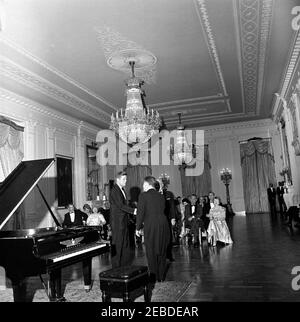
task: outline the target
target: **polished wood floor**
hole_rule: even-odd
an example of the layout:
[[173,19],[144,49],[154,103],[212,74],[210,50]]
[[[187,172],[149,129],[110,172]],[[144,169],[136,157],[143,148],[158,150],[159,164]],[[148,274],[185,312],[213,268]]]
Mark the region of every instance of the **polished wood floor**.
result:
[[[245,216],[235,216],[229,219],[228,224],[234,241],[234,245],[224,246],[220,244],[215,247],[208,246],[206,240],[198,249],[192,246],[182,245],[173,248],[175,262],[169,263],[166,280],[191,281],[190,286],[179,301],[291,301],[300,301],[300,291],[292,290],[292,279],[296,276],[291,274],[293,267],[300,266],[300,230],[296,228],[290,228],[284,225],[279,215],[275,218],[271,218],[270,214],[253,214]],[[110,268],[110,259],[108,255],[93,259],[93,278],[97,281],[99,272]],[[64,273],[64,279],[79,279],[81,274],[80,266],[66,269]],[[146,264],[143,247],[137,247],[135,264]],[[98,282],[93,286],[98,288]],[[298,284],[300,285],[300,278]]]

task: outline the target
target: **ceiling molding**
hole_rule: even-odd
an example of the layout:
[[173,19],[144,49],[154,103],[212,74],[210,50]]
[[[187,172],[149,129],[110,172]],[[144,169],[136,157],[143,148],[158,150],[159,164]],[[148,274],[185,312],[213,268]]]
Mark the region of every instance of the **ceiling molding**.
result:
[[[174,110],[174,109],[178,110],[178,109],[190,107],[197,106],[214,104],[219,103],[227,103],[225,102],[229,99],[228,98],[218,99],[219,98],[211,100],[196,102],[184,104],[175,105],[171,105],[163,107],[152,106],[155,107],[156,107],[159,112],[166,111],[170,110],[170,109]],[[227,107],[224,112],[228,112]],[[149,107],[151,107],[150,105]],[[203,107],[202,109],[204,109]]]
[[[189,118],[182,118],[182,122],[183,122],[188,125],[189,123],[193,123],[197,122],[201,123],[207,121],[218,121],[222,122],[228,120],[240,119],[242,117],[248,118],[250,116],[243,113],[237,113],[230,115],[225,115],[220,113],[220,115],[202,116],[200,115],[197,119],[197,117],[192,116]],[[177,123],[176,122],[174,118],[174,121],[168,122],[170,125],[172,124],[178,123],[178,120]]]
[[[202,28],[206,44],[214,67],[216,72],[216,74],[220,89],[222,89],[224,97],[228,95],[225,83],[221,66],[217,49],[212,31],[206,6],[205,0],[195,0],[194,2],[196,7],[196,11]],[[229,112],[231,112],[231,107],[228,99],[226,103]]]
[[90,116],[94,117],[98,120],[104,122],[108,124],[110,120],[110,114],[104,111],[101,111],[98,107],[94,106],[79,98],[73,94],[59,87],[39,76],[19,65],[4,57],[0,55],[0,68],[2,75],[10,78],[37,91],[38,91],[54,99],[75,109],[80,112]]
[[276,127],[276,124],[270,119],[264,119],[260,120],[250,121],[245,121],[237,123],[230,123],[223,125],[216,126],[212,125],[212,126],[201,127],[201,129],[203,129],[207,132],[215,133],[216,132],[229,131],[241,129],[261,128],[272,127]]
[[269,60],[267,59],[268,55],[268,50],[270,41],[273,12],[274,3],[273,0],[263,0],[262,3],[261,15],[260,34],[259,47],[258,70],[257,96],[256,114],[259,114],[261,106],[262,100],[262,94],[264,89],[265,83],[265,70]]
[[0,42],[1,42],[10,47],[16,51],[20,54],[41,66],[52,73],[61,78],[65,81],[73,85],[73,86],[78,88],[92,97],[97,100],[104,104],[113,110],[117,112],[118,108],[108,101],[102,97],[93,92],[82,84],[76,81],[66,74],[47,63],[41,59],[35,56],[31,53],[23,48],[7,37],[0,35]]
[[[14,103],[26,108],[26,113],[21,117],[24,121],[28,121],[29,116],[30,118],[30,113],[36,113],[41,114],[51,121],[46,122],[42,122],[42,118],[38,118],[39,121],[35,123],[44,125],[48,127],[53,127],[53,120],[59,121],[68,126],[58,130],[72,135],[77,132],[70,131],[66,130],[71,127],[76,129],[80,126],[83,127],[86,132],[92,135],[96,134],[99,130],[99,128],[81,121],[69,116],[67,116],[62,113],[54,111],[50,108],[29,99],[15,93],[2,88],[0,88],[0,99],[6,101]],[[20,115],[17,115],[14,113],[16,119],[20,119]],[[33,122],[33,119],[31,118],[30,122]],[[27,115],[25,120],[24,115]]]
[[278,115],[278,110],[279,112],[281,105],[282,107],[282,98],[286,100],[288,100],[287,95],[290,84],[293,78],[294,73],[296,72],[296,68],[299,62],[300,57],[299,52],[300,54],[300,30],[296,31],[295,32],[295,33],[291,48],[287,65],[285,69],[285,73],[278,92],[279,95],[273,100],[272,113],[273,118],[276,118]]
[[237,1],[239,0],[232,0],[233,11],[233,15],[235,27],[236,34],[235,35],[237,48],[238,68],[239,72],[240,90],[242,98],[242,102],[243,112],[245,113],[246,110],[245,105],[244,87],[243,82],[243,76],[242,59],[241,52],[242,54],[241,43],[241,39],[239,23],[238,6]]
[[243,91],[245,110],[246,113],[258,113],[261,105],[261,95],[264,84],[264,76],[267,48],[269,42],[271,22],[272,18],[273,0],[265,0],[261,1],[255,0],[241,0],[236,2],[239,19],[239,31],[243,80]]

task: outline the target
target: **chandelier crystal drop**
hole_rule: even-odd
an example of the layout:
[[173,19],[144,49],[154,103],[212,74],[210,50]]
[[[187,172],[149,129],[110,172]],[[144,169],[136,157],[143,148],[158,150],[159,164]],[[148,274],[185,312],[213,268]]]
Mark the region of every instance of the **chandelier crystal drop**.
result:
[[144,99],[145,94],[141,87],[145,83],[134,75],[134,60],[129,62],[130,68],[131,66],[132,76],[126,81],[126,91],[127,101],[125,110],[121,109],[117,111],[115,117],[112,113],[111,120],[110,129],[114,130],[124,142],[134,144],[141,144],[146,143],[159,128],[161,124],[161,120],[157,111],[153,111],[146,107]]

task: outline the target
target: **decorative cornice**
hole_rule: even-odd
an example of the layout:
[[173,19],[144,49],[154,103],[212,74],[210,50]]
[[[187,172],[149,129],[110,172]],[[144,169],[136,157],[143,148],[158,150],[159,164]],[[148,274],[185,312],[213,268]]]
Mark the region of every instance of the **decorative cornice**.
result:
[[[0,88],[0,99],[15,103],[28,109],[27,114],[26,113],[27,118],[24,118],[24,114],[21,118],[26,122],[30,122],[34,125],[38,124],[34,119],[28,120],[28,115],[31,119],[33,117],[32,113],[35,112],[43,115],[51,121],[47,122],[43,122],[39,117],[39,123],[46,127],[53,126],[53,120],[56,120],[65,124],[70,127],[74,129],[74,131],[68,131],[66,127],[58,129],[62,132],[74,135],[81,121],[76,120],[71,117],[65,117],[62,113],[54,112],[47,107],[44,106],[27,98],[20,96],[15,93],[2,88]],[[99,129],[89,124],[84,124],[84,128],[87,132],[91,133],[96,134]],[[20,119],[20,115],[12,114],[16,119]]]
[[119,109],[111,103],[106,100],[102,97],[93,92],[82,84],[77,81],[76,81],[66,74],[60,71],[47,63],[41,59],[35,56],[31,53],[23,48],[7,37],[0,35],[0,42],[2,42],[12,48],[20,54],[41,66],[47,70],[61,78],[70,84],[78,88],[84,92],[88,94],[95,99],[101,102],[115,111]]
[[236,6],[238,6],[239,18],[239,29],[241,49],[243,82],[243,89],[245,109],[245,113],[258,113],[261,103],[261,95],[264,84],[264,76],[267,47],[269,41],[272,16],[273,0],[265,0],[261,1],[255,0],[241,0],[236,2]]
[[197,97],[189,99],[170,101],[154,104],[148,104],[147,106],[150,108],[158,108],[159,111],[162,111],[170,109],[200,105],[204,105],[216,103],[220,102],[224,102],[230,98],[226,97],[225,97],[221,94],[217,94],[219,95],[215,95],[203,97]]
[[[188,117],[184,118],[182,121],[186,126],[189,121],[190,124],[190,121],[200,122],[201,123],[209,120],[218,121],[222,121],[230,119],[237,119],[242,117],[249,118],[249,115],[247,115],[244,113],[238,113],[227,115],[225,115],[221,113],[215,113],[214,115],[206,116],[199,115],[199,118],[194,117],[194,115],[190,116],[190,118]],[[165,119],[166,123],[169,124],[168,119]],[[175,125],[175,117],[173,122],[171,121],[170,123],[174,123]],[[176,124],[179,122],[177,121],[176,120],[177,123]],[[220,114],[222,115],[217,115]]]
[[[201,128],[209,133],[221,132],[224,131],[232,131],[240,129],[262,128],[271,127],[276,127],[276,125],[272,120],[268,119],[262,119],[264,120],[254,121],[249,121],[234,123],[230,123],[222,125],[216,126],[201,127]],[[232,132],[231,132],[231,136],[232,136]]]
[[273,0],[263,0],[262,3],[261,19],[260,30],[259,48],[258,67],[258,73],[257,96],[257,100],[256,113],[259,114],[261,106],[262,93],[264,89],[265,83],[265,67],[268,62],[267,57],[267,51],[271,33],[271,25],[273,14],[273,7],[274,5]]
[[[204,36],[212,62],[215,68],[218,81],[220,87],[223,91],[223,96],[228,96],[228,95],[225,83],[221,66],[213,34],[209,19],[209,17],[206,6],[205,0],[195,0],[196,8],[197,13],[202,27]],[[231,110],[230,104],[229,101],[226,102],[229,113]]]
[[88,115],[93,117],[102,122],[109,124],[110,118],[109,113],[102,111],[98,108],[84,101],[76,96],[65,90],[44,79],[21,66],[16,64],[10,60],[0,55],[0,70],[3,76],[6,76],[14,80],[46,95],[54,99],[75,109],[80,112]]
[[278,119],[279,115],[278,114],[280,107],[282,104],[282,99],[280,98],[289,99],[285,96],[287,96],[288,90],[294,74],[295,73],[297,64],[298,64],[300,55],[299,56],[300,50],[300,30],[296,31],[295,30],[295,34],[293,42],[289,56],[289,58],[283,80],[282,80],[278,94],[276,99],[273,104],[272,113],[273,117]]

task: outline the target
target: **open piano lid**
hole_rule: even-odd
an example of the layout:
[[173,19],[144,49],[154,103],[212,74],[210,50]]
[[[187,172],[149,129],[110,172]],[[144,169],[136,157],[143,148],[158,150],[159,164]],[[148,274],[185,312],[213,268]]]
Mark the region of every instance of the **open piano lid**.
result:
[[49,159],[45,159],[26,161],[22,161],[9,175],[2,183],[0,187],[0,230],[10,218],[27,196],[31,191],[38,183],[50,167],[54,162],[53,158]]

